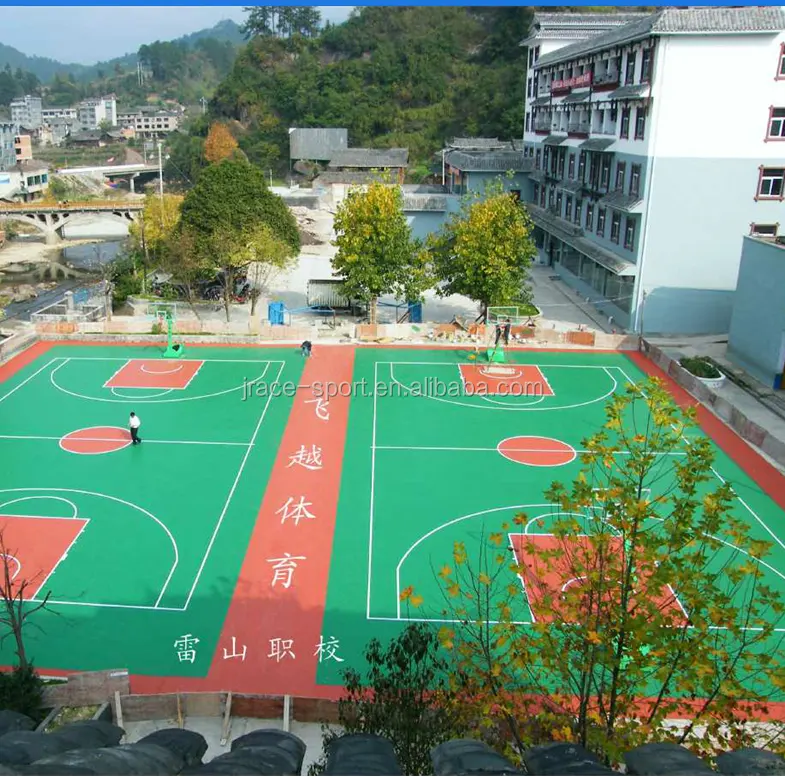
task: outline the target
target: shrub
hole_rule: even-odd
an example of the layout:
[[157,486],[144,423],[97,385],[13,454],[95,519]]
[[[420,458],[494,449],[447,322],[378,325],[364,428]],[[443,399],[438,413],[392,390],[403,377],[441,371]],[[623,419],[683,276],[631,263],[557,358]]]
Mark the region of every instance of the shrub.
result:
[[715,379],[720,378],[722,374],[708,357],[684,357],[679,360],[680,365],[690,373],[697,377],[707,379]]
[[43,681],[31,666],[25,669],[16,668],[9,672],[0,672],[0,709],[14,711],[26,715],[36,721],[41,720],[43,705]]

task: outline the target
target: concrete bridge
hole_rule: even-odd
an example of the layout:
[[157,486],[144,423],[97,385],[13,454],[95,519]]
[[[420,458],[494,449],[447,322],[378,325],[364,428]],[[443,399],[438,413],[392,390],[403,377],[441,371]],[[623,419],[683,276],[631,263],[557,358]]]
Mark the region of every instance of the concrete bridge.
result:
[[81,225],[92,222],[98,215],[129,226],[143,209],[143,202],[102,201],[74,202],[67,203],[53,204],[43,204],[34,202],[24,203],[0,203],[0,217],[33,225],[44,234],[47,243],[53,244],[62,238],[62,229],[67,225]]

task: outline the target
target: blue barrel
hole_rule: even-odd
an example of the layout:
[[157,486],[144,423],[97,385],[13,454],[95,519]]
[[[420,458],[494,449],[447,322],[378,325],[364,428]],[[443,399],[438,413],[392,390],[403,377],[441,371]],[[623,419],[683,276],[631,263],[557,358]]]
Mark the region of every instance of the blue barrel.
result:
[[410,322],[416,324],[422,323],[422,303],[409,303],[409,314]]
[[268,319],[271,325],[284,325],[284,320],[285,307],[284,302],[276,301],[268,303]]

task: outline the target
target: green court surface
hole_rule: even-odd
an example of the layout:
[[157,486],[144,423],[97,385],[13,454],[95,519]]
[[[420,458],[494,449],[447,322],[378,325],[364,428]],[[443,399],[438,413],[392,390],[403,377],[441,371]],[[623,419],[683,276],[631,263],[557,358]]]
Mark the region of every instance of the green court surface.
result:
[[[569,455],[570,448],[580,453],[581,441],[599,430],[605,421],[604,407],[609,397],[628,383],[645,379],[644,373],[624,354],[610,353],[520,351],[509,355],[511,362],[539,367],[547,393],[533,396],[454,395],[449,385],[461,382],[458,363],[466,363],[467,353],[454,350],[358,350],[355,361],[355,380],[384,386],[375,396],[357,396],[352,401],[324,625],[325,633],[343,636],[345,665],[362,663],[363,648],[373,636],[385,640],[398,632],[408,615],[441,624],[444,599],[435,573],[451,560],[454,541],[465,542],[470,555],[482,536],[497,532],[519,512],[526,512],[531,519],[542,517],[544,525],[528,524],[526,533],[547,535],[553,510],[542,494],[555,479],[570,484],[581,468],[580,460]],[[721,478],[731,481],[738,497],[732,510],[751,526],[752,537],[774,543],[765,582],[785,594],[785,512],[716,445],[715,487]],[[339,683],[341,665],[321,663],[318,674],[319,683]],[[424,598],[423,606],[413,611],[400,601],[400,592],[410,585]],[[516,621],[531,624],[533,613],[522,586]],[[526,379],[537,375],[530,367],[523,371]]]
[[[0,369],[0,519],[8,551],[20,571],[44,570],[27,598],[51,591],[51,612],[39,612],[27,646],[38,668],[54,670],[129,669],[133,675],[192,680],[191,690],[244,690],[251,679],[257,692],[267,692],[268,679],[294,684],[296,694],[333,694],[345,666],[362,666],[364,647],[373,636],[385,640],[400,631],[409,615],[440,624],[442,599],[435,572],[451,560],[454,541],[464,541],[468,550],[522,511],[545,522],[524,527],[527,533],[547,535],[552,508],[542,495],[555,478],[569,484],[580,470],[581,440],[601,429],[606,401],[626,384],[646,377],[633,360],[620,353],[515,351],[502,369],[455,349],[355,348],[353,365],[349,346],[322,346],[307,367],[294,347],[188,347],[184,360],[162,360],[159,346],[35,345],[21,368]],[[773,543],[765,583],[785,594],[785,512],[736,462],[755,455],[726,430],[716,451],[715,478],[730,480],[738,497],[733,512],[750,524],[752,537]],[[312,381],[325,373],[354,381],[355,394],[330,402],[331,419],[310,393]],[[311,445],[318,430],[326,435],[325,472],[291,466],[298,447]],[[301,526],[278,517],[281,505],[303,496],[316,505]],[[276,583],[271,566],[285,552],[301,562],[291,588]],[[525,626],[538,616],[522,585],[515,619]],[[277,663],[289,654],[269,652],[297,632],[297,663]],[[141,446],[131,447],[126,430],[131,409],[142,419]],[[411,585],[425,598],[422,607],[409,613],[399,593]],[[234,662],[235,628],[243,626],[250,655]],[[315,659],[314,646],[328,640],[341,647],[332,660]],[[184,635],[198,635],[197,651],[185,659],[176,645]],[[8,640],[0,650],[2,665],[14,662]],[[264,388],[243,399],[248,380]],[[234,609],[241,582],[245,587],[243,608]],[[338,499],[334,533],[328,515]],[[343,445],[343,465],[331,467]]]
[[[36,629],[28,631],[28,651],[40,668],[80,670],[126,667],[138,673],[201,677],[207,673],[255,521],[264,487],[291,407],[291,396],[243,397],[243,382],[299,381],[303,361],[294,349],[189,348],[186,363],[162,360],[157,347],[99,347],[54,346],[0,385],[0,523],[4,524],[6,547],[21,548],[19,562],[22,573],[36,562],[44,572],[33,586],[51,591],[52,611],[35,614]],[[108,456],[127,428],[130,409],[140,416],[142,444]],[[172,644],[181,635],[198,633],[201,647],[194,662],[179,660]],[[10,640],[0,654],[3,665],[13,662]]]

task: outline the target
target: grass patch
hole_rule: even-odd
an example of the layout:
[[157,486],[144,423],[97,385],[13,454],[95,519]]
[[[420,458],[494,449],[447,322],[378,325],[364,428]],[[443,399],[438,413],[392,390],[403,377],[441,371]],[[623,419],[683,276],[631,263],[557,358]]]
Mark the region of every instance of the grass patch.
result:
[[61,727],[74,722],[91,720],[100,708],[100,705],[89,705],[91,706],[71,707],[63,707],[53,720],[46,726],[45,733],[50,733]]
[[718,379],[723,375],[714,364],[709,357],[683,357],[679,360],[679,364],[692,375],[700,378],[709,379]]

